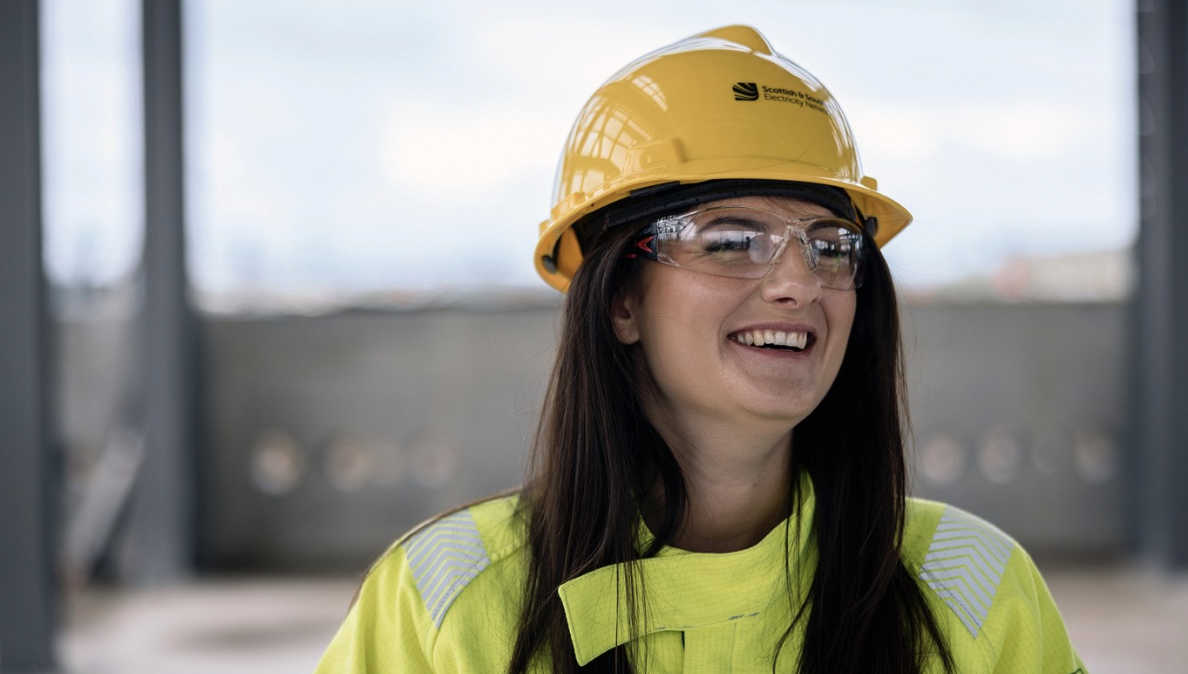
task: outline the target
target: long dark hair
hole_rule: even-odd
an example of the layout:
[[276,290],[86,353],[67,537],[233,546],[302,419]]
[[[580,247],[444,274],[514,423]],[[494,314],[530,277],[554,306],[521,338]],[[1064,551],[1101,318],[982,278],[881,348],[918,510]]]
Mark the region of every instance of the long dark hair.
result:
[[[564,307],[557,356],[547,392],[520,507],[527,526],[529,565],[520,623],[508,674],[525,674],[536,658],[559,674],[579,672],[557,588],[564,583],[600,567],[623,563],[632,635],[639,634],[638,598],[631,595],[638,584],[631,562],[654,555],[674,534],[686,516],[687,490],[677,459],[644,415],[639,396],[641,375],[630,348],[617,341],[609,310],[615,297],[632,279],[632,264],[620,260],[634,228],[613,228],[588,250],[572,281]],[[835,382],[820,405],[794,429],[790,482],[803,470],[811,477],[817,498],[811,527],[819,561],[804,603],[792,608],[792,619],[775,655],[798,625],[805,635],[798,670],[803,674],[850,672],[919,673],[928,659],[937,656],[949,672],[953,661],[919,585],[900,560],[907,488],[903,438],[905,387],[895,292],[887,265],[872,242],[844,361]],[[662,514],[651,549],[637,550],[636,525],[648,494],[663,493]],[[600,656],[580,671],[625,673],[634,671],[628,649],[620,646]]]

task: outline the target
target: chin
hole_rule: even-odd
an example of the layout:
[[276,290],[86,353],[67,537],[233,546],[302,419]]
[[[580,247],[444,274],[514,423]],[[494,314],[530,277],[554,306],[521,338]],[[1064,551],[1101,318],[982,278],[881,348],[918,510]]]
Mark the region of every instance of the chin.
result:
[[774,402],[770,405],[754,406],[749,406],[746,410],[747,415],[756,420],[763,422],[779,423],[789,429],[793,428],[810,415],[816,406],[789,406],[787,400],[779,402]]

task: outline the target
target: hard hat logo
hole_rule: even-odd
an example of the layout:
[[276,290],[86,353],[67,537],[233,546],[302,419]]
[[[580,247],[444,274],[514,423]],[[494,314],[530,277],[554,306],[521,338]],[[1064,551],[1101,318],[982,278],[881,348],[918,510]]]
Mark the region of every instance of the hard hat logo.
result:
[[[762,100],[784,103],[789,103],[807,108],[823,114],[829,114],[825,109],[825,102],[821,99],[800,91],[779,87],[772,87],[762,86]],[[758,97],[758,92],[756,92],[756,100]]]
[[[553,287],[565,291],[582,258],[592,214],[605,212],[609,206],[629,205],[659,186],[676,186],[673,197],[687,186],[703,183],[740,180],[778,187],[782,184],[814,185],[837,191],[840,199],[850,201],[834,211],[857,212],[863,225],[881,247],[912,220],[906,208],[877,191],[876,181],[864,174],[849,124],[831,93],[811,73],[775,51],[759,32],[747,26],[729,26],[694,36],[647,55],[622,69],[595,92],[579,115],[569,135],[558,169],[549,219],[543,221],[535,256],[537,272]],[[725,96],[725,83],[731,83],[732,97]],[[707,88],[705,82],[723,82]],[[581,236],[573,228],[580,223]]]
[[754,101],[758,100],[759,96],[757,84],[753,82],[739,82],[733,85],[733,92],[736,101]]

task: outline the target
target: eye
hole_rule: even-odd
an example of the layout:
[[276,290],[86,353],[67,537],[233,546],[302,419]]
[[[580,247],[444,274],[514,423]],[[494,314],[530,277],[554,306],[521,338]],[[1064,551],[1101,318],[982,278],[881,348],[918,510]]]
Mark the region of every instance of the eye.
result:
[[848,257],[852,251],[852,247],[848,241],[837,239],[811,239],[810,244],[815,252],[820,256],[827,257]]
[[752,231],[742,230],[715,229],[707,231],[703,231],[700,237],[700,246],[706,253],[724,253],[748,251],[752,248],[753,243],[760,233]]
[[698,248],[708,254],[727,255],[734,253],[754,252],[756,248],[768,248],[765,242],[771,226],[760,215],[739,209],[722,209],[708,212],[698,218],[691,234],[698,241]]
[[[783,232],[787,226],[775,216],[756,209],[721,207],[679,216],[682,227],[665,226],[657,229],[657,251],[673,264],[722,275],[749,277],[769,262],[782,239],[772,235],[776,231]],[[676,224],[665,221],[665,225]]]
[[829,226],[810,229],[806,234],[811,253],[817,267],[834,272],[849,267],[854,263],[861,245],[861,240],[859,235],[841,227]]

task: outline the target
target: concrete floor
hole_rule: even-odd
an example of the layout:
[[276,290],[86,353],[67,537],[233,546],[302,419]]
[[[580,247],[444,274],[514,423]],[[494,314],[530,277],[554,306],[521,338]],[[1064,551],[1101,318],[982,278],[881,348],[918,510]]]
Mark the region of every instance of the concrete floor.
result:
[[60,642],[61,670],[65,674],[297,674],[311,672],[345,614],[357,584],[351,579],[281,579],[254,577],[203,579],[173,587],[138,589],[92,589],[68,602],[67,624]]
[[[352,579],[282,579],[256,577],[240,579],[203,579],[175,587],[131,590],[91,589],[68,602],[67,624],[61,640],[62,672],[70,674],[291,674],[311,671],[345,613],[357,582]],[[1073,640],[1092,674],[1115,674],[1188,672],[1188,576],[1169,577],[1133,568],[1080,569],[1045,569],[1045,575],[1064,615]]]

